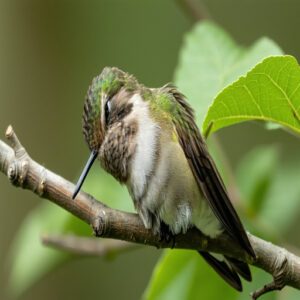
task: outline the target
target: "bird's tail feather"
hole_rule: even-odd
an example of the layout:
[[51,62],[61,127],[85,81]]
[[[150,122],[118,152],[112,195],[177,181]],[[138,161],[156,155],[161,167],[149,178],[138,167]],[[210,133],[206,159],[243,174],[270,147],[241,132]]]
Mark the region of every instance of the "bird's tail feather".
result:
[[240,261],[234,258],[229,257],[225,255],[224,257],[235,271],[246,280],[249,281],[253,280],[252,279],[251,272],[249,267],[247,263]]
[[245,263],[229,257],[225,256],[225,260],[220,260],[215,257],[207,252],[203,251],[198,251],[199,253],[204,259],[222,278],[230,285],[238,291],[242,291],[242,284],[239,275],[245,279],[251,282],[251,273],[248,265]]

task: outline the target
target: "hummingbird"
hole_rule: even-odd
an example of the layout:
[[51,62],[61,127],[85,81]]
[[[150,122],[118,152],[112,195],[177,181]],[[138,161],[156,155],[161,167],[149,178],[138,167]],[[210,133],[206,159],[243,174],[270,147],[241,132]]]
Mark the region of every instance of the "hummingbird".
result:
[[[230,200],[224,184],[199,129],[196,124],[194,111],[183,94],[173,84],[167,84],[159,88],[149,88],[138,82],[135,77],[115,67],[105,67],[99,76],[94,78],[87,92],[83,112],[83,134],[91,153],[87,163],[79,179],[72,198],[75,199],[95,159],[99,160],[102,167],[122,184],[126,185],[134,204],[136,210],[146,228],[163,237],[175,236],[180,233],[186,233],[189,228],[195,227],[205,235],[214,238],[225,232],[234,239],[243,250],[251,257],[255,258],[255,253],[250,243],[244,228]],[[204,251],[198,251],[207,263],[229,284],[238,291],[243,291],[240,276],[251,282],[251,274],[248,264],[228,256],[222,256]]]

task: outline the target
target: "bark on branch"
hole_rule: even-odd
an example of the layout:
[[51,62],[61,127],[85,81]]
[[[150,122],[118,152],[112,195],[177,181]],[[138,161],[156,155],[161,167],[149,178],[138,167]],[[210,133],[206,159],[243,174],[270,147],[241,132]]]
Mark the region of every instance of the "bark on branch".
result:
[[274,281],[252,294],[253,299],[257,298],[261,295],[269,291],[282,288],[287,285],[300,289],[300,258],[285,249],[272,244],[248,233],[249,238],[257,256],[255,262],[248,257],[230,237],[225,234],[216,239],[209,238],[201,234],[198,230],[192,229],[185,234],[181,234],[177,235],[175,245],[171,242],[161,241],[159,236],[154,235],[150,230],[146,230],[137,214],[127,213],[110,208],[83,191],[77,195],[76,200],[72,200],[71,197],[74,190],[74,185],[60,176],[48,170],[30,158],[25,149],[18,139],[10,125],[5,133],[10,146],[0,140],[0,171],[6,174],[11,183],[15,185],[32,191],[41,197],[50,200],[76,216],[90,225],[93,229],[96,236],[116,239],[129,242],[153,246],[160,248],[169,248],[174,245],[174,248],[202,250],[225,254],[234,258],[245,261],[262,269],[269,273],[273,276]]

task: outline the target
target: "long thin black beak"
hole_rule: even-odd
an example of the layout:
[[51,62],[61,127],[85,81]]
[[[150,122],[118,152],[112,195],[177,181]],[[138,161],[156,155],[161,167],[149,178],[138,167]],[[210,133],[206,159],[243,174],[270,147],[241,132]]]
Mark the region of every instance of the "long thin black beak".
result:
[[90,156],[87,163],[86,164],[84,169],[76,185],[75,190],[72,196],[72,199],[75,199],[76,196],[80,190],[81,187],[84,182],[85,179],[96,158],[97,158],[98,153],[99,152],[94,150],[90,155]]

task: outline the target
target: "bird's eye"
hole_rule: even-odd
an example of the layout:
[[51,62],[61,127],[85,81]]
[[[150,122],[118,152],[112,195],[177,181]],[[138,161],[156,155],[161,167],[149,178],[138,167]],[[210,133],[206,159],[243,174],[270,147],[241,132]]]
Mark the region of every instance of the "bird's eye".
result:
[[111,101],[112,100],[108,99],[105,104],[105,119],[107,123],[109,116],[111,109]]

